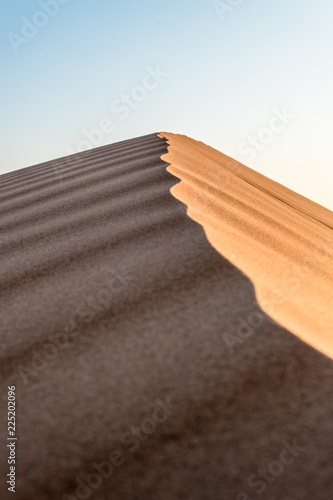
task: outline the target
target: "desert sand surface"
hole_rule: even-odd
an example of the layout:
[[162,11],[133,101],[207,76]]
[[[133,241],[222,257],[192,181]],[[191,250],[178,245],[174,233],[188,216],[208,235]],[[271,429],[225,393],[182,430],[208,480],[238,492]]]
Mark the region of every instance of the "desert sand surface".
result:
[[172,188],[173,195],[188,206],[188,215],[202,225],[211,244],[224,256],[247,275],[254,285],[259,303],[268,314],[282,325],[328,356],[333,357],[333,212],[305,198],[202,143],[181,135],[163,133],[169,144],[169,153],[162,158],[171,164],[167,170],[182,181]]
[[[326,500],[332,497],[332,395],[333,361],[272,320],[258,305],[252,281],[209,243],[203,227],[186,214],[186,205],[169,192],[180,180],[167,170],[168,140],[152,134],[2,175],[0,181],[1,394],[2,447],[0,455],[1,499],[34,500],[76,499],[123,500],[246,500],[260,498],[271,500]],[[17,417],[17,489],[15,495],[7,491],[4,479],[8,471],[6,446],[7,386],[16,385]],[[309,231],[306,240],[324,250],[331,234],[312,219],[322,243]],[[224,239],[237,241],[230,228]],[[253,212],[248,195],[248,221]],[[265,244],[257,259],[265,259]],[[261,197],[256,207],[262,214]],[[291,216],[284,215],[292,229]],[[302,227],[310,222],[302,216]],[[239,178],[240,194],[245,190]],[[195,157],[192,164],[201,166]]]

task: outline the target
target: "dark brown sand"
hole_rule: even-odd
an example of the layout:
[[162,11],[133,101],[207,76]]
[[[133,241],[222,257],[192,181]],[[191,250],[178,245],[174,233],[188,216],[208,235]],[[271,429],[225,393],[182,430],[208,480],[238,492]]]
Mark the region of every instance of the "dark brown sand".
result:
[[[252,282],[211,246],[201,226],[186,215],[186,206],[169,193],[178,180],[166,170],[166,164],[159,158],[167,152],[167,141],[154,134],[0,176],[1,206],[1,407],[2,435],[1,468],[1,499],[38,500],[85,498],[108,500],[244,500],[260,498],[271,500],[327,500],[332,498],[332,390],[333,362],[270,319],[257,305]],[[8,471],[6,443],[6,386],[16,385],[17,409],[17,495],[8,492],[4,479]],[[97,465],[106,460],[100,474],[96,474]]]

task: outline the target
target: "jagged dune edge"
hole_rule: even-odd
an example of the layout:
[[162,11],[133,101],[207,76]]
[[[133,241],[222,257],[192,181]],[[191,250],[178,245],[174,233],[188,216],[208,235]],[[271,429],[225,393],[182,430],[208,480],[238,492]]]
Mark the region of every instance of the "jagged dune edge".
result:
[[333,301],[333,249],[333,214],[325,208],[271,180],[208,146],[182,135],[163,132],[158,135],[168,141],[168,153],[160,158],[170,164],[166,169],[181,181],[171,188],[171,194],[187,206],[187,214],[202,226],[209,241],[215,249],[248,276],[254,285],[258,302],[264,311],[280,324],[319,351],[333,358],[333,335],[331,329],[333,318],[330,305]]

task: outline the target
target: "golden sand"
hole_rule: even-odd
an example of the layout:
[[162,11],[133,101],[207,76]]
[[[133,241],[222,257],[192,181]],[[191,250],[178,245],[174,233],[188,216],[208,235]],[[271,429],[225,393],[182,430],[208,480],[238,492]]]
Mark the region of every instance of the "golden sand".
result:
[[208,146],[182,135],[162,133],[169,143],[168,153],[161,158],[171,164],[167,170],[182,181],[170,190],[174,196],[188,206],[188,216],[202,225],[209,241],[219,252],[248,276],[253,282],[260,305],[273,319],[328,356],[333,357],[333,315],[332,311],[333,297],[333,271],[332,267],[333,247],[333,216],[332,212],[245,166]]

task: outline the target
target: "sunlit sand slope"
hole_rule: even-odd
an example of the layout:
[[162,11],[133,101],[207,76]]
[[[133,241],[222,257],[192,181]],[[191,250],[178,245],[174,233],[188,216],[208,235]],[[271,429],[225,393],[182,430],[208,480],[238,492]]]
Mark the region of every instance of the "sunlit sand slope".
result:
[[246,274],[253,282],[260,305],[270,316],[304,340],[327,355],[333,357],[333,267],[333,213],[202,143],[181,135],[163,133],[169,144],[169,153],[162,158],[171,164],[167,170],[182,181],[172,188],[173,195],[188,206],[188,215],[203,226],[210,242],[218,251]]

